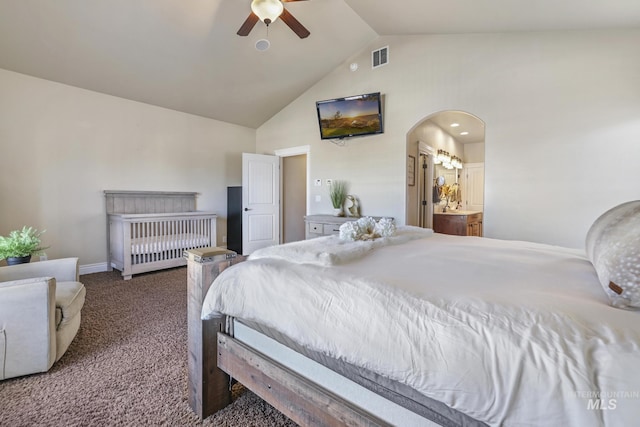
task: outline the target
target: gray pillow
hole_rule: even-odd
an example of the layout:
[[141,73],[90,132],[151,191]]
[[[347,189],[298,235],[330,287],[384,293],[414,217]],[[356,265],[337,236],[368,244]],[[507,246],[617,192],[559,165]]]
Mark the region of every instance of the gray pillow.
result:
[[587,233],[586,242],[586,248],[587,254],[596,270],[599,279],[612,305],[619,308],[630,307],[640,307],[640,199],[619,205],[601,215],[593,224]]

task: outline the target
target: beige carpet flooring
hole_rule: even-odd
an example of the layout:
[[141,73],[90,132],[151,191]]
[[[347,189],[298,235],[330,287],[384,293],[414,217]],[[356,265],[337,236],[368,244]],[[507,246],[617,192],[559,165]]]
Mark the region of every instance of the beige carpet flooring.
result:
[[235,400],[230,406],[200,422],[187,403],[186,362],[187,349],[186,302],[186,268],[179,268],[140,275],[124,282],[117,271],[80,276],[88,291],[80,330],[67,352],[48,372],[0,382],[0,426],[144,426],[148,425],[177,426],[295,426],[295,424],[249,391],[238,385],[235,386]]

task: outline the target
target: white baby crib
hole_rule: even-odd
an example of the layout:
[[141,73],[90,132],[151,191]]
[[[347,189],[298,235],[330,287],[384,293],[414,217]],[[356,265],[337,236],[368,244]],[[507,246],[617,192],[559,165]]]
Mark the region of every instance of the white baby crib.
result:
[[195,211],[195,200],[197,193],[173,192],[105,191],[108,233],[108,269],[115,268],[121,272],[124,279],[128,280],[135,274],[186,265],[186,261],[183,256],[185,250],[197,248],[216,246],[216,214],[212,212]]

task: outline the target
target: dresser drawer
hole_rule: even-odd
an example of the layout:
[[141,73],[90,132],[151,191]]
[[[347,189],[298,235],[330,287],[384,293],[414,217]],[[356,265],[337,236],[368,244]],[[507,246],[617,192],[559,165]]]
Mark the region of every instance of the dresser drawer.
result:
[[323,234],[323,224],[319,223],[308,223],[308,229],[309,233],[319,234]]
[[[340,226],[344,223],[357,220],[357,218],[351,217],[340,217],[329,215],[316,214],[305,216],[305,238],[307,239],[316,238],[320,236],[336,235],[339,234]],[[382,217],[372,217],[377,221]]]
[[339,234],[339,230],[340,226],[339,224],[324,224],[323,231],[323,235],[328,235]]

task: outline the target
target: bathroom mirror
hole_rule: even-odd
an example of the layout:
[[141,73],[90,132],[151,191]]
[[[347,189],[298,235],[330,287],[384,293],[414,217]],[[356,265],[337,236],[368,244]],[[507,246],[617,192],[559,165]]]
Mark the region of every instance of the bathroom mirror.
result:
[[[440,165],[436,165],[434,169],[434,174],[436,178],[436,184],[440,186],[447,184],[451,185],[458,182],[457,175],[457,169],[448,169]],[[443,182],[440,182],[441,177],[443,180]]]

